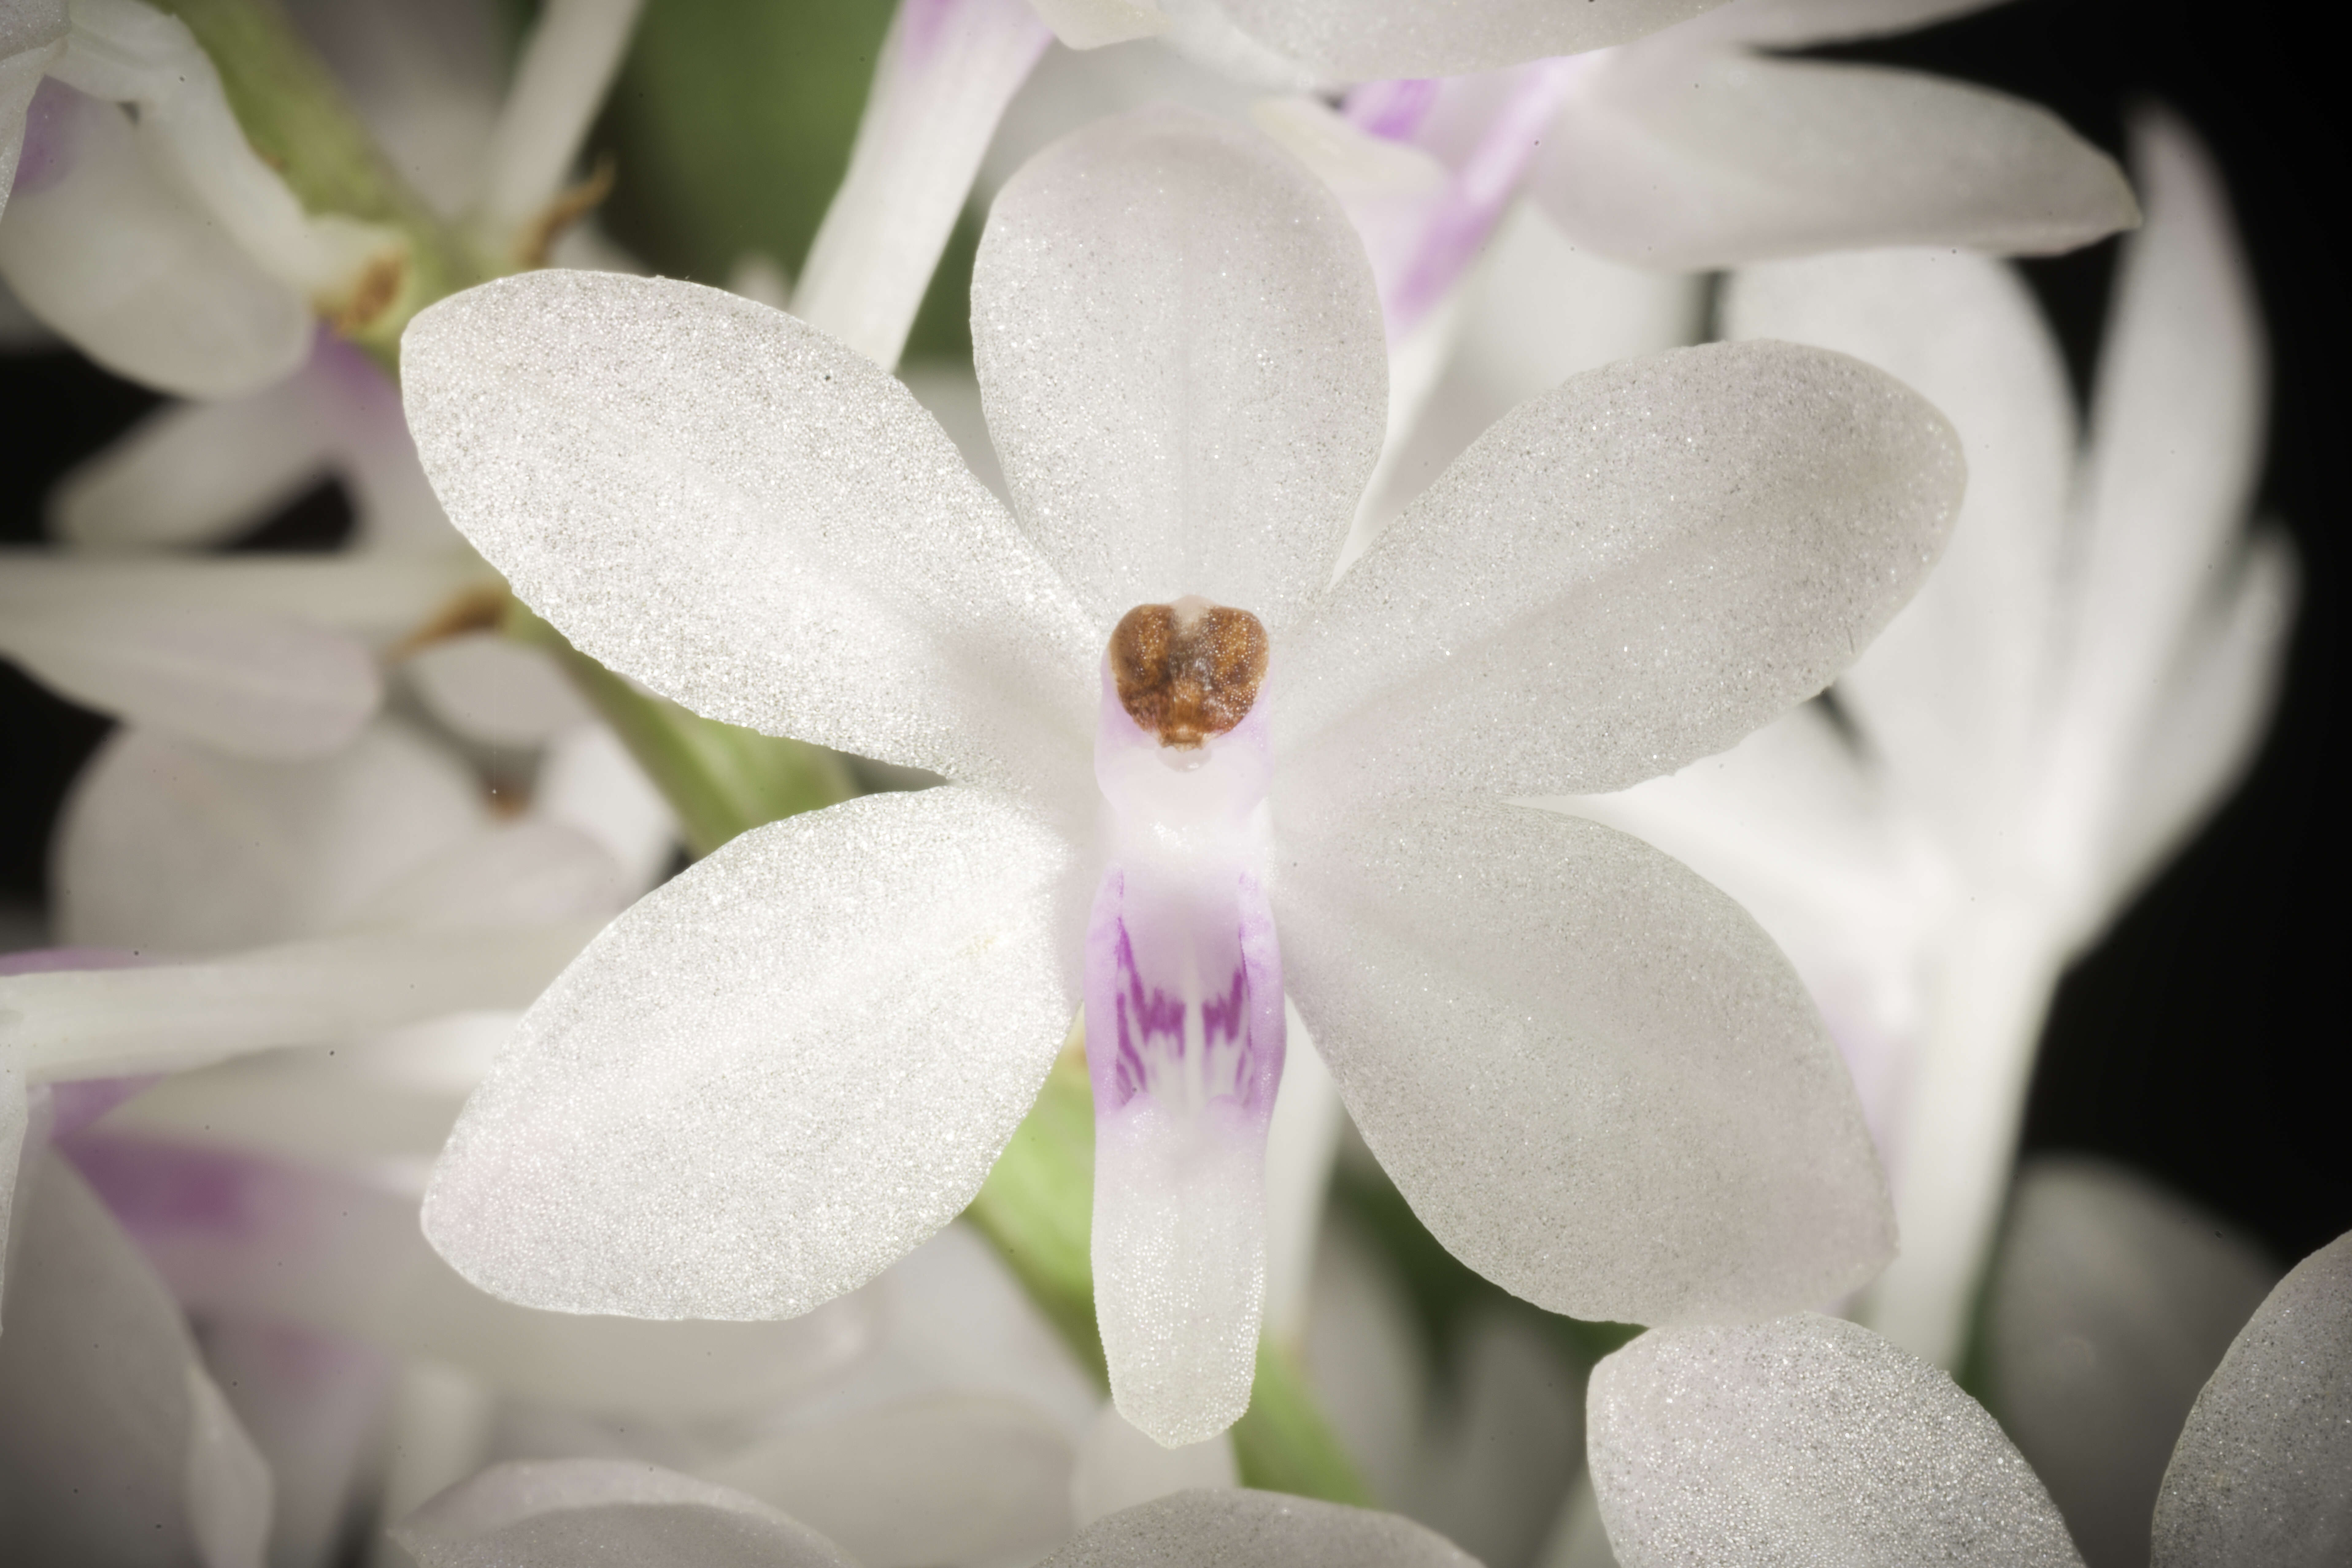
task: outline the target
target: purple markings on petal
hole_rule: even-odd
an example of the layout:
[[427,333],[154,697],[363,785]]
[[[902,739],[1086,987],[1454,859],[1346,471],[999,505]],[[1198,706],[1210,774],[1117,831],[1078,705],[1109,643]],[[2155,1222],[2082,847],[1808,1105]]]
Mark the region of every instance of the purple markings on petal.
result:
[[46,1087],[51,1102],[51,1136],[61,1139],[76,1132],[159,1080],[162,1074],[146,1074],[126,1077],[60,1081]]
[[45,78],[38,85],[29,104],[22,146],[10,194],[28,195],[50,188],[65,177],[76,161],[79,125],[86,113],[115,111],[54,78]]
[[1234,1100],[1255,1115],[1269,1115],[1281,1068],[1285,1035],[1278,947],[1262,889],[1255,879],[1228,864],[1171,880],[1164,866],[1133,872],[1117,864],[1107,870],[1097,897],[1087,948],[1087,1000],[1091,1024],[1088,1038],[1099,1115],[1108,1115],[1147,1091],[1169,1111],[1196,1112],[1213,1100]]
[[58,1146],[129,1233],[150,1253],[190,1234],[239,1234],[268,1229],[289,1200],[284,1174],[260,1162],[232,1153],[96,1132],[59,1139]]
[[1350,122],[1370,134],[1391,141],[1410,141],[1416,135],[1437,101],[1442,83],[1432,79],[1404,79],[1361,83],[1349,90],[1344,101],[1344,114]]
[[146,961],[125,950],[90,947],[60,947],[25,950],[0,955],[0,976],[75,971],[107,970],[136,966]]

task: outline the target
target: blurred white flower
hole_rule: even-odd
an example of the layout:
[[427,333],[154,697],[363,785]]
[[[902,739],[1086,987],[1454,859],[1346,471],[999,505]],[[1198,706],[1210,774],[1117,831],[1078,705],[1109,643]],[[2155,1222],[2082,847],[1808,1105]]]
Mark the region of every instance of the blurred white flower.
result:
[[[1736,735],[1825,679],[1925,572],[1959,478],[1948,431],[1924,403],[1843,358],[1769,345],[1699,351],[1603,373],[1524,408],[1327,597],[1329,560],[1380,443],[1382,348],[1362,252],[1327,194],[1249,133],[1172,112],[1107,123],[1070,140],[999,196],[975,279],[975,334],[991,424],[1025,532],[971,479],[935,425],[873,366],[793,320],[709,289],[586,274],[536,273],[469,292],[420,318],[407,342],[409,416],[444,503],[532,603],[587,651],[712,715],[946,773],[961,786],[854,802],[749,833],[639,904],[531,1014],[456,1132],[426,1205],[428,1233],[467,1277],[510,1299],[580,1310],[758,1318],[800,1311],[856,1285],[964,1207],[1045,1079],[1071,1004],[1096,877],[1088,731],[1138,726],[1102,684],[1103,640],[1127,606],[1197,590],[1255,612],[1271,641],[1276,847],[1259,863],[1281,923],[1284,973],[1368,1139],[1439,1236],[1482,1270],[1552,1308],[1633,1321],[1755,1313],[1866,1279],[1886,1241],[1877,1181],[1814,1019],[1759,932],[1673,863],[1499,801],[1550,780],[1637,777]],[[1213,1214],[1189,1209],[1144,1169],[1097,1163],[1097,1292],[1122,1412],[1163,1442],[1219,1431],[1245,1403],[1256,1336],[1258,1100],[1212,1091],[1202,1115],[1234,1121],[1199,1169],[1252,1195]],[[1109,1267],[1106,1226],[1219,1226],[1221,1276]],[[1122,1103],[1117,1016],[1091,1028],[1099,1112]],[[1268,940],[1242,978],[1253,1031],[1277,997]],[[1118,747],[1097,752],[1106,791],[1133,783]],[[1201,909],[1235,911],[1236,887],[1200,884]],[[1194,777],[1220,781],[1249,760],[1227,747]]]
[[1894,1184],[1904,1247],[1866,1305],[1870,1321],[1906,1348],[1948,1364],[1958,1354],[2007,1181],[2035,1046],[2059,973],[2236,784],[2267,721],[2294,595],[2294,558],[2277,529],[2242,532],[2261,452],[2263,369],[2260,329],[2217,177],[2178,122],[2150,115],[2134,132],[2150,220],[2126,249],[2084,452],[2056,349],[2018,279],[1991,262],[1952,252],[1887,252],[1757,268],[1735,277],[1725,309],[1730,331],[1838,347],[1899,374],[1952,415],[1969,448],[1972,485],[1948,559],[1836,689],[1851,741],[1816,707],[1797,711],[1727,754],[1617,796],[1554,804],[1638,833],[1702,870],[1756,913],[1809,978],[1854,1072]]

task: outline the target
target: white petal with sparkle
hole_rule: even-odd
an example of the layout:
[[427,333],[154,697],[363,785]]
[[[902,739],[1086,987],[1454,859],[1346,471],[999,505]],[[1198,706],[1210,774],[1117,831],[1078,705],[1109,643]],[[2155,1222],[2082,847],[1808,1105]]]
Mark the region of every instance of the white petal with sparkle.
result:
[[1067,1020],[1082,914],[1068,845],[1003,795],[946,788],[860,799],[751,830],[639,901],[534,1006],[462,1118],[436,1170],[424,1213],[427,1236],[463,1274],[494,1294],[529,1306],[651,1317],[790,1317],[857,1287],[965,1207],[1043,1084]]
[[708,716],[971,780],[1083,789],[1099,633],[904,388],[863,357],[794,319],[730,294],[674,281],[555,270],[519,275],[454,296],[418,316],[404,336],[404,395],[421,458],[449,515],[527,601],[591,655]]
[[442,1494],[392,1528],[392,1537],[424,1568],[568,1568],[598,1556],[643,1568],[857,1568],[834,1543],[775,1510],[737,1491],[638,1462],[612,1459],[570,1459],[501,1464]]
[[1433,1532],[1400,1516],[1284,1494],[1236,1489],[1202,1489],[1177,1493],[1101,1519],[1046,1560],[1042,1568],[1127,1568],[1139,1563],[1159,1568],[1475,1568],[1475,1561]]
[[1331,194],[1260,135],[1187,110],[1159,108],[1087,127],[1034,159],[999,193],[974,269],[973,348],[991,430],[1019,517],[1106,628],[1130,606],[1196,594],[1255,613],[1276,637],[1322,585],[1379,451],[1384,417],[1385,352],[1370,273],[1360,242]]
[[1992,1568],[2080,1568],[2082,1562],[2046,1492],[1991,1417],[1942,1372],[1855,1324],[1804,1313],[1756,1326],[1654,1330],[1600,1363],[1588,1394],[1591,1473],[1611,1542],[1625,1568],[1690,1568],[1728,1563],[1951,1563]]

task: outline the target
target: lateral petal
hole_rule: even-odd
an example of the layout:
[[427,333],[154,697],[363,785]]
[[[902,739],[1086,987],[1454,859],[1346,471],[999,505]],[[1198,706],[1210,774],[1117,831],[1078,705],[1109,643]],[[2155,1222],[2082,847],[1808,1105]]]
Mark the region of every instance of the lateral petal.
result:
[[452,297],[416,317],[403,340],[404,395],[420,456],[450,517],[530,603],[589,654],[708,716],[962,778],[1044,788],[1084,775],[1099,631],[902,385],[851,350],[789,316],[732,295],[671,280],[550,269],[511,277]]
[[1538,1305],[1580,1318],[1650,1323],[1754,1319],[1833,1298],[1874,1276],[1893,1252],[1893,1215],[1852,1087],[1800,982],[1769,939],[1730,899],[1642,842],[1585,820],[1497,804],[1421,798],[1335,818],[1281,817],[1276,909],[1292,991],[1368,1143],[1436,1238],[1478,1272]]
[[1562,5],[1552,0],[1221,0],[1222,8],[1249,34],[1332,80],[1354,81],[1382,78],[1457,76],[1628,42],[1709,10],[1722,0],[1589,0],[1582,5]]
[[1908,599],[1939,552],[1964,486],[1960,445],[1942,415],[1895,379],[1843,355],[1781,342],[1715,344],[1616,363],[1572,379],[1492,426],[1371,547],[1279,650],[1273,677],[1282,789],[1369,793],[1441,789],[1509,795],[1616,790],[1723,749],[1827,683]]
[[2046,1492],[1991,1417],[1938,1369],[1859,1326],[1808,1312],[1754,1326],[1654,1330],[1603,1360],[1594,1372],[1588,1398],[1591,1474],[1611,1543],[1628,1568],[1771,1562],[1980,1564],[1984,1568],[2079,1568],[2082,1562]]
[[392,1528],[392,1538],[424,1568],[567,1568],[595,1557],[653,1568],[857,1568],[838,1547],[771,1507],[729,1489],[633,1460],[582,1458],[501,1464],[444,1493]]
[[612,924],[532,1008],[463,1114],[436,1168],[423,1215],[426,1236],[460,1272],[490,1293],[527,1306],[646,1317],[790,1318],[856,1287],[943,1226],[967,1205],[1045,1080],[1074,1002],[1066,964],[1084,918],[1068,843],[1004,796],[962,788],[866,797],[749,832],[647,896]]
[[1259,134],[1183,109],[1160,108],[1088,125],[1032,160],[998,195],[974,268],[974,356],[990,426],[1022,524],[1076,590],[1104,632],[1130,606],[1196,594],[1252,611],[1276,635],[1324,584],[1381,445],[1387,367],[1378,304],[1361,244],[1329,191]]

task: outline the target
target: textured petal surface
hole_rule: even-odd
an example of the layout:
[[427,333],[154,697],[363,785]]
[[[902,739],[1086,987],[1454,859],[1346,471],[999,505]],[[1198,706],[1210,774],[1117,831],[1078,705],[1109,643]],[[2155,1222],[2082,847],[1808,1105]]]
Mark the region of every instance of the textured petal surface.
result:
[[1785,343],[1716,344],[1612,365],[1575,378],[1493,426],[1376,543],[1275,658],[1279,790],[1295,790],[1306,773],[1348,792],[1444,788],[1519,795],[1618,789],[1722,749],[1824,685],[1908,598],[1935,559],[1963,489],[1963,459],[1948,423],[1913,391],[1846,356]]
[[1437,1239],[1480,1273],[1540,1306],[1580,1318],[1651,1323],[1759,1317],[1831,1299],[1874,1275],[1893,1250],[1892,1215],[1851,1086],[1796,975],[1748,916],[1694,874],[1636,840],[1591,823],[1512,805],[1413,801],[1333,822],[1282,819],[1276,907],[1293,993],[1367,1142]]
[[457,295],[419,316],[404,337],[404,396],[420,454],[449,515],[523,597],[587,652],[706,715],[971,780],[1083,779],[1099,635],[905,388],[845,346],[788,316],[731,295],[675,281],[553,270],[520,275]]
[[1969,481],[1949,548],[1924,587],[1839,681],[1840,700],[1850,704],[1905,797],[1930,815],[1947,842],[1990,872],[2002,836],[2015,837],[2011,805],[2029,785],[2024,773],[2045,716],[2057,598],[2077,442],[2072,393],[2056,344],[2017,273],[1995,260],[1949,249],[1876,251],[1763,266],[1737,274],[1723,303],[1727,336],[1801,342],[1852,354],[1903,380],[1953,421],[1965,450]]
[[402,878],[488,825],[488,806],[464,765],[404,726],[387,720],[373,726],[347,748],[311,763],[271,763],[227,758],[195,745],[135,728],[110,736],[71,792],[53,851],[58,932],[72,943],[184,955],[220,952],[333,931]]
[[68,699],[113,716],[152,726],[239,756],[282,760],[321,755],[347,742],[374,712],[383,694],[380,677],[366,649],[347,635],[313,626],[194,608],[169,610],[91,607],[48,614],[13,611],[0,636],[0,649]]
[[1475,1568],[1474,1561],[1442,1537],[1400,1516],[1286,1495],[1250,1490],[1202,1489],[1178,1493],[1106,1517],[1047,1559],[1045,1568]]
[[1898,245],[1952,245],[2003,253],[2043,254],[2071,249],[2133,224],[2137,213],[2117,166],[2045,110],[1983,89],[1885,68],[1772,59],[1731,51],[1625,61],[1572,102],[1556,127],[1531,188],[1574,240],[1604,255],[1662,268],[1702,268],[1826,250]]
[[26,1563],[102,1563],[127,1568],[259,1568],[269,1516],[270,1475],[203,1369],[183,1315],[163,1285],[78,1177],[54,1156],[42,1163],[22,1195],[4,1334],[0,1334],[0,1538]]
[[991,426],[1020,520],[1081,595],[1104,633],[1129,607],[1195,593],[1255,613],[1275,634],[1325,582],[1381,446],[1386,358],[1369,265],[1354,232],[1328,190],[1258,134],[1185,110],[1160,108],[1087,127],[1040,155],[999,193],[974,269],[974,354]]
[[314,321],[300,292],[264,272],[156,168],[122,110],[50,80],[34,95],[26,136],[41,142],[43,169],[22,163],[0,229],[0,273],[23,303],[100,364],[136,381],[181,395],[215,398],[249,393],[293,373],[310,351]]
[[836,1542],[865,1568],[924,1568],[948,1563],[1032,1560],[1069,1534],[1072,1454],[1070,1438],[1036,1406],[998,1395],[949,1394],[894,1402],[886,1407],[800,1426],[753,1443],[708,1470],[709,1478],[774,1505]]
[[771,1507],[728,1489],[642,1463],[606,1459],[571,1459],[500,1465],[445,1493],[393,1528],[393,1537],[422,1568],[564,1568],[598,1560],[641,1568],[857,1568],[835,1544]]
[[322,472],[329,458],[312,414],[305,377],[293,376],[241,398],[167,405],[67,474],[48,497],[50,532],[61,540],[86,546],[153,545],[208,542],[227,538],[291,500]]
[[1246,31],[1330,79],[1353,81],[1376,78],[1451,76],[1492,69],[1543,57],[1577,53],[1626,42],[1705,12],[1720,0],[1589,0],[1583,5],[1563,5],[1546,0],[1471,0],[1467,5],[1437,0],[1223,0],[1223,8]]
[[1002,796],[953,788],[868,797],[747,833],[635,905],[534,1006],[462,1118],[436,1170],[424,1212],[426,1235],[461,1273],[495,1295],[530,1306],[652,1317],[767,1318],[797,1315],[867,1280],[965,1207],[1045,1080],[1073,1004],[1061,946],[1076,947],[1068,846]]
[[2232,1344],[2189,1415],[2158,1498],[2153,1524],[2153,1568],[2211,1568],[2259,1563],[2283,1568],[2316,1568],[2341,1562],[2352,1548],[2352,1236],[2346,1236],[2304,1259],[2270,1295]]
[[487,631],[448,638],[423,647],[407,661],[406,672],[418,695],[438,720],[465,737],[496,746],[539,747],[592,718],[588,706],[547,652]]
[[2279,1270],[2252,1240],[2218,1217],[2125,1167],[2084,1157],[2042,1157],[2019,1173],[1986,1306],[1986,1403],[2049,1489],[2087,1561],[2095,1568],[2147,1563],[2151,1510],[2182,1425],[2208,1377],[2278,1278]]
[[1624,1568],[1689,1564],[1829,1563],[1889,1568],[1930,1562],[2005,1568],[2078,1568],[2081,1562],[2049,1497],[1995,1422],[1944,1373],[1859,1326],[1807,1313],[1750,1327],[1655,1330],[1601,1363],[1588,1394],[1591,1472],[1610,1541]]

